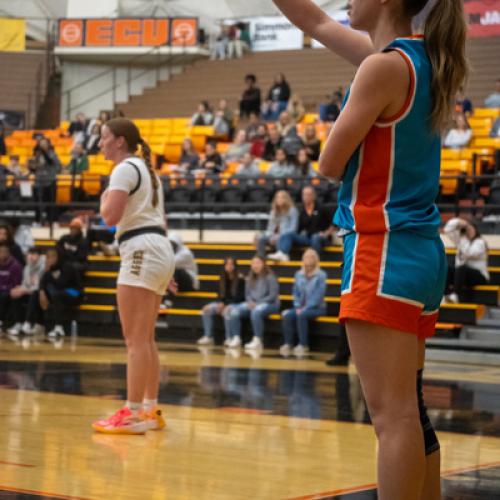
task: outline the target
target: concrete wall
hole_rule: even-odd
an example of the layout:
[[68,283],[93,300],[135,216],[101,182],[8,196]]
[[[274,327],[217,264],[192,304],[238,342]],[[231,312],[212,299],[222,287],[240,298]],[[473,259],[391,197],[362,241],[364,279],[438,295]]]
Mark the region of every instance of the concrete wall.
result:
[[[137,95],[142,93],[145,88],[154,87],[158,80],[168,80],[172,74],[179,74],[182,70],[182,66],[175,66],[163,67],[158,70],[145,67],[138,67],[130,69],[130,85],[128,84],[129,72],[126,66],[116,68],[110,72],[110,65],[63,61],[62,69],[61,121],[71,119],[79,112],[83,112],[88,117],[96,117],[100,110],[112,110],[116,104],[127,102],[130,95]],[[73,88],[90,79],[90,81],[75,89]],[[112,89],[115,83],[117,88]],[[68,89],[73,89],[68,93]]]

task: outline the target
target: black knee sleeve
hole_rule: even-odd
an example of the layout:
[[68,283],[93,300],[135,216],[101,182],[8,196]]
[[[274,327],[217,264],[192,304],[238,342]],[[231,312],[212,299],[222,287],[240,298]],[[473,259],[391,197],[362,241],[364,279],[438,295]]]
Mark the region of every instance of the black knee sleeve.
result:
[[421,425],[423,430],[425,451],[426,456],[440,449],[440,445],[432,424],[427,414],[427,410],[423,398],[422,382],[423,370],[419,370],[417,373],[417,392],[419,412]]

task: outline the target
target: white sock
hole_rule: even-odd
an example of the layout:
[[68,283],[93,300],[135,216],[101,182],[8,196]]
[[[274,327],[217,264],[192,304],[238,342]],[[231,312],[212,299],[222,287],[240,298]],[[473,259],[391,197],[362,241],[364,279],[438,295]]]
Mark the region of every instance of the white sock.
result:
[[133,415],[137,415],[142,409],[142,403],[138,403],[127,401],[126,403],[126,407],[128,407],[132,413]]
[[144,398],[143,403],[144,410],[148,412],[157,407],[158,401],[157,399],[145,399]]

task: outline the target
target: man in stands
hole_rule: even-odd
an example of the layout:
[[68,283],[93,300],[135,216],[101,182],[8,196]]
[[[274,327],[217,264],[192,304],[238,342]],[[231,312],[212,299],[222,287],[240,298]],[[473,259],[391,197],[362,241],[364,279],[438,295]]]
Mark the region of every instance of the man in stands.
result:
[[240,118],[248,118],[251,112],[256,113],[260,115],[261,105],[261,90],[256,85],[257,81],[256,76],[252,74],[248,74],[245,78],[245,83],[246,87],[242,95],[242,98],[240,102]]
[[273,127],[269,127],[269,135],[265,143],[263,155],[263,159],[267,161],[274,161],[276,157],[276,152],[281,146],[282,138],[276,126],[271,126]]
[[295,170],[295,165],[289,161],[286,153],[284,149],[280,147],[276,151],[275,161],[271,165],[267,172],[268,176],[277,178],[290,177],[294,176]]
[[83,222],[78,218],[74,218],[69,224],[70,233],[65,235],[60,238],[57,244],[60,254],[65,263],[71,264],[80,274],[82,276],[87,266],[87,258],[89,250],[88,240],[85,237],[83,233]]
[[319,255],[323,247],[330,241],[335,229],[331,223],[332,215],[319,204],[316,199],[316,192],[312,186],[305,186],[302,191],[302,198],[303,206],[299,213],[299,221],[297,231],[286,233],[280,236],[277,245],[278,252],[268,255],[269,259],[281,261],[286,261],[290,260],[290,251],[294,245],[312,247]]
[[500,77],[496,82],[496,87],[495,92],[494,92],[488,96],[485,100],[485,106],[488,108],[500,108]]
[[[205,171],[205,175],[215,175],[221,173],[225,168],[224,160],[221,155],[217,152],[215,143],[208,141],[205,146],[205,158],[201,165],[201,169]],[[197,171],[194,172],[197,173]]]
[[21,284],[23,272],[22,267],[18,260],[11,255],[8,244],[5,242],[0,242],[0,332],[4,330],[5,325],[11,304],[11,291]]
[[255,178],[260,176],[260,171],[258,163],[255,160],[252,154],[249,152],[244,155],[241,163],[238,167],[236,171],[236,176],[242,178]]

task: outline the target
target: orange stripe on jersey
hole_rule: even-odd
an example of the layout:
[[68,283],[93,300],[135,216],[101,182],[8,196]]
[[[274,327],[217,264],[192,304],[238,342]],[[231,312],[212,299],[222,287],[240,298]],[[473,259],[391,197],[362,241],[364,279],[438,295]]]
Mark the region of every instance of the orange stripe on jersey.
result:
[[384,208],[392,180],[394,131],[393,127],[380,128],[373,126],[364,140],[364,149],[363,158],[359,172],[359,180],[357,186],[356,202],[353,210],[356,232],[363,233],[373,233],[384,232],[389,229]]

